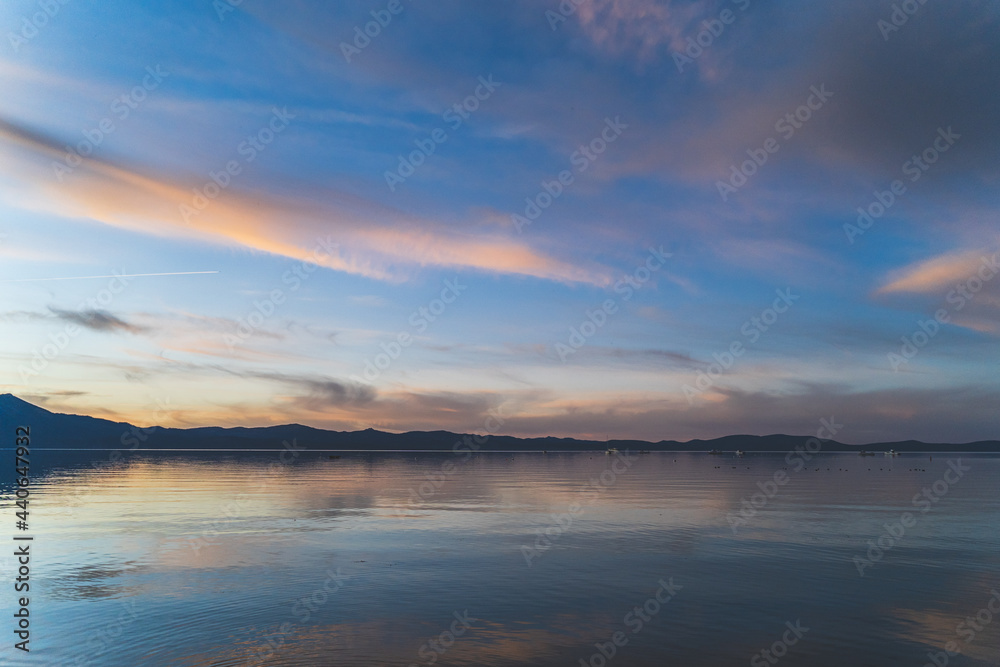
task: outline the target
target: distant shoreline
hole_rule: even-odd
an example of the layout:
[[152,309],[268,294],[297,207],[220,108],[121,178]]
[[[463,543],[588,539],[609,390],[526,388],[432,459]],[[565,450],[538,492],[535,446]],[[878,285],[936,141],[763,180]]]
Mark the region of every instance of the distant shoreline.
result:
[[[783,434],[759,435],[738,434],[708,439],[646,441],[634,439],[593,440],[567,437],[518,437],[509,435],[456,433],[443,430],[393,433],[369,429],[357,431],[332,431],[296,424],[261,427],[198,427],[190,428],[144,427],[87,416],[55,413],[8,394],[0,397],[0,448],[12,448],[14,426],[31,427],[33,450],[41,452],[118,451],[124,453],[141,451],[206,452],[288,451],[294,455],[305,452],[359,453],[372,452],[399,453],[425,453],[448,452],[464,455],[475,453],[600,452],[610,449],[634,452],[703,453],[783,453],[806,450],[809,454],[870,452],[876,455],[892,450],[899,453],[1000,453],[1000,439],[960,443],[923,442],[916,440],[887,441],[853,445],[826,438]],[[63,447],[44,447],[55,442]]]
[[[304,449],[302,453],[313,453],[404,454],[456,454],[451,449],[412,450],[372,449]],[[209,449],[203,448],[140,448],[129,453],[134,455],[143,453],[162,452],[195,452],[206,453],[241,452],[277,453],[287,451],[283,449],[247,448],[242,449],[232,448]],[[565,449],[553,450],[532,449],[528,450],[491,450],[485,449],[471,454],[539,454],[552,455],[556,454],[605,453],[605,450],[595,449],[569,450]],[[623,453],[648,455],[657,454],[700,454],[722,456],[736,456],[736,451],[676,450],[664,450],[619,450]],[[956,450],[896,451],[896,455],[957,455],[1000,454],[1000,449],[993,451],[989,450],[975,451]],[[33,452],[94,452],[123,451],[119,448],[48,448],[34,447]],[[785,455],[789,450],[756,450],[743,452],[743,456],[760,455]],[[810,456],[826,454],[860,454],[859,450],[828,450],[824,449]],[[863,450],[874,456],[887,453],[882,451]],[[14,451],[14,448],[0,447],[0,451]],[[469,452],[460,452],[463,456]]]

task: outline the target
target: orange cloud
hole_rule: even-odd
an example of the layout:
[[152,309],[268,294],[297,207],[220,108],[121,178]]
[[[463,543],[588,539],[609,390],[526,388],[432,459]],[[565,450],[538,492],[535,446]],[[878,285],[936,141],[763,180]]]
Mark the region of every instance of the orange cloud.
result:
[[916,293],[937,293],[958,283],[972,278],[989,279],[983,274],[996,273],[993,267],[997,264],[999,252],[990,253],[986,248],[973,250],[941,255],[905,268],[897,273],[889,283],[878,290],[877,294],[883,294],[903,292]]
[[429,266],[528,276],[568,283],[610,284],[610,272],[601,267],[583,268],[548,256],[504,235],[476,236],[457,233],[431,221],[413,218],[359,199],[343,196],[338,203],[317,204],[284,200],[267,194],[247,193],[230,186],[200,210],[194,205],[195,191],[168,178],[156,179],[99,159],[87,159],[59,182],[52,165],[62,163],[64,153],[54,141],[0,120],[0,141],[13,146],[0,163],[0,170],[16,185],[7,192],[6,200],[25,209],[42,211],[70,218],[86,218],[133,231],[167,237],[196,239],[217,244],[237,244],[253,250],[314,262],[328,268],[380,280],[400,281],[413,269]]

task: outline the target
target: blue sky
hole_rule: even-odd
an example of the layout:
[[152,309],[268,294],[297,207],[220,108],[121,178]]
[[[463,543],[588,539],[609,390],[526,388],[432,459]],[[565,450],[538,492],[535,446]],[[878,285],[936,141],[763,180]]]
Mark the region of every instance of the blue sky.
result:
[[[813,433],[820,418],[837,417],[843,442],[901,439],[964,441],[997,437],[998,240],[998,19],[995,2],[914,3],[895,15],[892,2],[786,3],[614,0],[554,2],[457,3],[189,1],[146,4],[75,1],[8,2],[0,12],[0,244],[2,389],[57,410],[175,426],[300,423],[338,429],[482,431],[490,411],[504,415],[503,434],[688,440],[734,433]],[[42,281],[35,279],[205,271],[200,274]],[[857,226],[859,206],[875,214],[867,228]]]

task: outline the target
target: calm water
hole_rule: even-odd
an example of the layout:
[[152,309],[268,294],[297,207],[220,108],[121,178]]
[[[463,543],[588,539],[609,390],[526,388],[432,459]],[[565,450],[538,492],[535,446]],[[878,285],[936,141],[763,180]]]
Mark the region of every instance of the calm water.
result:
[[[630,467],[602,454],[482,454],[469,459],[443,454],[344,455],[339,461],[308,451],[286,466],[275,452],[213,455],[142,454],[106,470],[88,463],[37,468],[30,518],[34,537],[31,580],[32,653],[26,659],[11,647],[14,560],[5,548],[1,663],[16,665],[420,665],[603,665],[599,642],[614,665],[923,665],[954,641],[951,665],[1000,665],[1000,615],[992,622],[991,591],[1000,590],[1000,457],[961,455],[963,474],[947,473],[950,455],[860,458],[856,455],[822,455],[798,473],[778,455],[651,454],[636,457]],[[789,476],[786,483],[734,532],[731,519],[778,470]],[[890,526],[896,531],[905,511],[914,517],[902,536],[870,566],[857,563]],[[13,503],[7,486],[1,515],[13,525]],[[936,501],[912,502],[925,486]],[[979,612],[978,631],[959,623]]]

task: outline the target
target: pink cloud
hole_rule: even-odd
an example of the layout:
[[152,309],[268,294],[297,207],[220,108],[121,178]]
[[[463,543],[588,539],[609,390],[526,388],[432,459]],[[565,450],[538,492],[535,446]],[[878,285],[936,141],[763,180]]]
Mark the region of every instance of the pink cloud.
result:
[[989,280],[988,275],[995,275],[995,270],[990,268],[996,264],[999,253],[983,248],[940,255],[907,267],[895,273],[890,282],[878,290],[876,294],[905,293],[933,294],[941,292],[961,282],[976,278]]
[[590,0],[580,5],[576,13],[581,27],[593,43],[605,51],[614,55],[634,52],[640,63],[653,60],[660,45],[667,45],[676,50],[682,48],[685,28],[692,16],[692,7],[700,9],[699,5],[692,5],[685,9],[679,8],[670,3],[657,2],[653,0]]
[[[25,209],[48,212],[70,219],[85,218],[142,233],[240,246],[296,259],[314,261],[328,268],[380,280],[399,281],[423,266],[527,276],[568,283],[610,284],[610,272],[602,267],[577,265],[551,257],[502,232],[476,235],[457,233],[429,220],[419,219],[349,196],[338,202],[315,203],[284,200],[265,193],[247,193],[230,186],[200,210],[195,204],[193,190],[176,179],[151,177],[98,159],[87,159],[61,182],[55,178],[51,165],[63,160],[63,152],[45,139],[5,123],[0,123],[0,141],[13,146],[0,168],[15,185],[9,190],[7,200]],[[318,259],[315,252],[319,238],[325,242],[324,254]],[[195,186],[204,192],[205,183]]]

